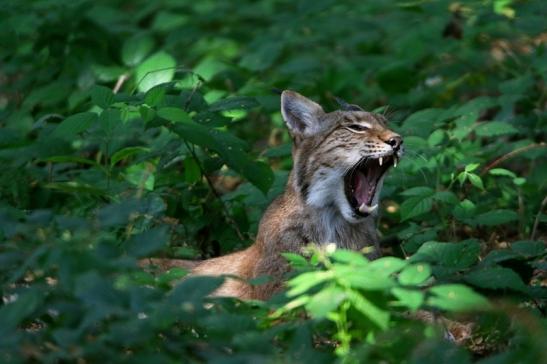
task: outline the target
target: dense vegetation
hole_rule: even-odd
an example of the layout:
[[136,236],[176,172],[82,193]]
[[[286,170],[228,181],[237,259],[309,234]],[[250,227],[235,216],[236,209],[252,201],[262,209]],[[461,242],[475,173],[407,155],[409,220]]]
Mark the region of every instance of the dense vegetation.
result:
[[[547,362],[545,229],[547,97],[546,8],[542,1],[384,1],[284,0],[246,1],[4,0],[0,9],[0,267],[2,302],[0,308],[0,362],[14,362],[317,362],[343,362],[484,363]],[[271,89],[293,89],[322,103],[329,111],[336,108],[335,96],[388,115],[392,128],[404,135],[407,154],[386,181],[379,224],[389,256],[370,263],[357,252],[309,249],[304,255],[286,255],[295,268],[287,292],[265,303],[206,298],[221,282],[220,278],[190,278],[172,287],[186,272],[175,268],[168,272],[142,271],[136,261],[145,257],[207,258],[249,246],[264,208],[282,190],[291,166],[290,141],[279,112],[279,97]]]

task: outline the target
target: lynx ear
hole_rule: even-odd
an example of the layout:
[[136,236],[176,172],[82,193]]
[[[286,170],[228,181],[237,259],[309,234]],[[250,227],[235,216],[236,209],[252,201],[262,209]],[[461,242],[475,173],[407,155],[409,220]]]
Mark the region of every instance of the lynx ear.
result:
[[281,93],[281,113],[292,135],[305,137],[310,136],[318,132],[322,129],[319,119],[324,112],[321,106],[313,101],[293,91],[286,90]]

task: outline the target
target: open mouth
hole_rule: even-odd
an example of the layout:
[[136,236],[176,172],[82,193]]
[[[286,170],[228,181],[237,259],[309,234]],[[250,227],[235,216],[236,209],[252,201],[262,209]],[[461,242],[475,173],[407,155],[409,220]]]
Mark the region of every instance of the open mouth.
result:
[[378,205],[372,205],[377,191],[378,185],[382,177],[391,166],[396,166],[398,161],[397,155],[392,155],[375,158],[371,157],[366,158],[361,161],[344,176],[344,184],[346,196],[350,205],[354,211],[356,215],[364,217],[368,216],[377,209]]

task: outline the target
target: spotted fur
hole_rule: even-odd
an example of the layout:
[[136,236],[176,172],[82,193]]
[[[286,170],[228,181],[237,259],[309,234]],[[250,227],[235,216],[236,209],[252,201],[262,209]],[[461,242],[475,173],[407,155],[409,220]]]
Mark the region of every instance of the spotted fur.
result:
[[[380,255],[374,214],[364,217],[356,215],[349,203],[344,190],[344,175],[366,157],[376,158],[395,154],[400,158],[403,148],[396,150],[386,141],[400,137],[387,127],[385,118],[380,115],[364,111],[355,106],[349,111],[340,110],[329,113],[324,112],[320,105],[292,91],[283,91],[281,99],[281,111],[293,139],[293,155],[294,167],[290,174],[285,191],[269,206],[260,223],[255,243],[246,250],[225,256],[204,261],[191,271],[196,275],[237,275],[244,280],[229,279],[215,294],[225,296],[233,296],[245,299],[265,299],[280,288],[288,267],[280,252],[300,252],[302,247],[310,243],[321,244],[335,243],[337,247],[358,250],[368,246],[372,248],[371,259]],[[252,287],[244,281],[264,275],[272,277],[269,284]],[[373,202],[378,203],[383,176],[376,190]]]

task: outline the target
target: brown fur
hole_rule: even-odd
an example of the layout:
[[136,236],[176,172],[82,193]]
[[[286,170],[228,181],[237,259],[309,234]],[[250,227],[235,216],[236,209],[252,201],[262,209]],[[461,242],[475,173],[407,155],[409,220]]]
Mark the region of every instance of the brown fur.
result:
[[[352,216],[348,211],[342,213],[344,202],[339,190],[343,185],[343,175],[365,156],[401,155],[402,151],[394,150],[386,143],[391,137],[401,138],[386,127],[386,121],[382,116],[362,111],[337,111],[326,114],[319,105],[294,92],[284,91],[282,98],[282,113],[294,140],[293,153],[294,167],[290,174],[285,191],[270,205],[261,219],[255,243],[245,250],[224,256],[203,261],[192,269],[192,275],[231,275],[241,277],[242,280],[229,278],[215,294],[221,296],[232,296],[244,299],[266,299],[281,288],[284,274],[288,271],[288,265],[280,253],[285,252],[298,252],[309,243],[321,244],[334,243],[340,248],[359,250],[365,247],[372,247],[373,251],[368,257],[377,258],[380,253],[373,214],[367,217]],[[269,284],[250,286],[244,281],[265,275],[271,277]],[[353,132],[348,128],[357,123],[369,126],[366,132]],[[177,261],[173,266],[188,265],[183,261]],[[170,264],[161,263],[164,267]]]

